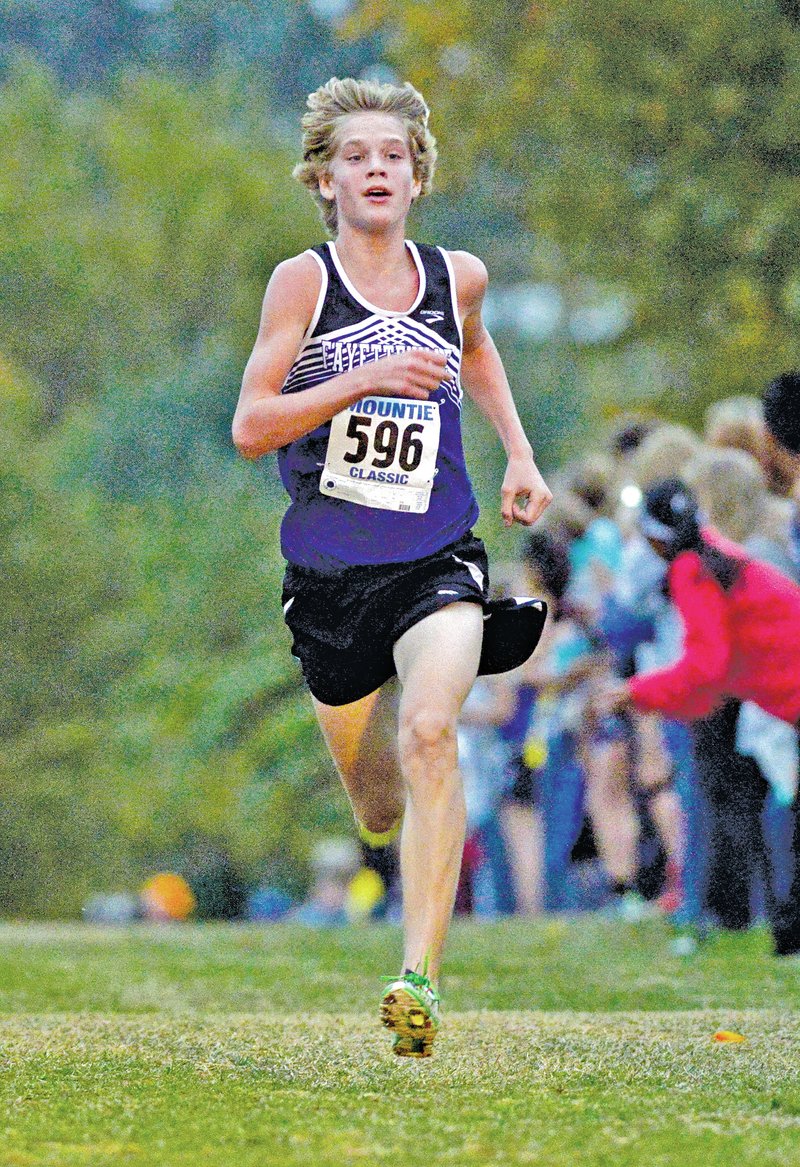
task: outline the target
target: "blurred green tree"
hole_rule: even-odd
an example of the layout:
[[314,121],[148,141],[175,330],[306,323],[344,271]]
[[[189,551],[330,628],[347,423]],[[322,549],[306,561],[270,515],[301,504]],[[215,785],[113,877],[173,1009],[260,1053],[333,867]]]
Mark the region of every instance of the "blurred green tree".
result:
[[200,88],[153,75],[131,74],[121,77],[112,96],[64,94],[48,71],[34,62],[18,61],[0,92],[0,223],[0,348],[34,374],[46,390],[44,416],[57,419],[71,403],[95,396],[102,381],[114,372],[120,379],[172,369],[225,346],[241,364],[257,328],[258,307],[269,272],[282,257],[307,245],[319,232],[311,201],[288,179],[294,157],[275,137],[264,118],[238,109],[236,90],[222,79]]
[[[721,0],[683,0],[648,6],[637,0],[516,0],[499,6],[456,0],[444,10],[415,0],[380,0],[360,5],[351,27],[359,33],[381,31],[396,69],[420,87],[434,109],[433,124],[442,148],[442,177],[453,193],[471,186],[480,167],[492,166],[504,173],[522,223],[535,237],[534,271],[565,286],[588,278],[633,293],[635,318],[625,342],[643,342],[663,359],[660,404],[670,412],[694,418],[710,398],[760,386],[771,373],[800,359],[800,184],[800,28],[792,6],[764,0],[731,5]],[[632,370],[617,359],[611,376],[630,376]]]
[[[246,878],[256,880],[266,867],[280,867],[284,883],[300,887],[310,839],[344,819],[344,798],[330,792],[333,780],[280,616],[280,562],[276,553],[278,513],[262,480],[264,467],[237,462],[210,439],[196,440],[204,420],[192,419],[181,461],[172,467],[169,443],[155,447],[156,470],[128,446],[134,408],[145,431],[156,415],[176,420],[164,394],[140,392],[127,412],[120,408],[117,451],[107,440],[117,401],[109,400],[97,432],[77,410],[70,421],[42,437],[37,386],[6,363],[0,363],[4,423],[0,437],[0,544],[0,642],[4,645],[0,698],[0,915],[74,915],[91,892],[135,887],[164,855],[180,856],[184,838],[193,833],[221,840]],[[92,441],[98,441],[104,457],[94,463]]]

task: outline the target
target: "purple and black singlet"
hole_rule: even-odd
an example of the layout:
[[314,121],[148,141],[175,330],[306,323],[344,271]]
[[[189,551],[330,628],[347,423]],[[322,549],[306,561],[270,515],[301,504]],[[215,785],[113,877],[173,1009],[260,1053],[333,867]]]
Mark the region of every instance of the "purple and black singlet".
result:
[[478,508],[465,465],[461,434],[462,389],[459,381],[462,342],[452,265],[443,249],[406,242],[418,269],[420,286],[416,301],[407,313],[395,313],[370,305],[349,282],[332,242],[312,249],[323,278],[316,309],[303,343],[281,392],[301,392],[353,368],[411,348],[426,348],[447,354],[446,381],[425,401],[375,395],[359,400],[325,424],[279,450],[280,477],[292,500],[281,528],[281,549],[288,562],[323,571],[335,571],[347,566],[413,561],[435,553],[467,532],[477,520]]

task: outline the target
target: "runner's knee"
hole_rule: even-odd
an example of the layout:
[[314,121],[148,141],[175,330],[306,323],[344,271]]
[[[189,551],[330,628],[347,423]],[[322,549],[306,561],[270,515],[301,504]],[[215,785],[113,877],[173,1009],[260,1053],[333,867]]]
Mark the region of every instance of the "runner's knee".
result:
[[399,729],[399,749],[401,760],[404,764],[417,760],[435,763],[440,760],[454,758],[456,749],[456,720],[448,711],[420,705],[401,715]]

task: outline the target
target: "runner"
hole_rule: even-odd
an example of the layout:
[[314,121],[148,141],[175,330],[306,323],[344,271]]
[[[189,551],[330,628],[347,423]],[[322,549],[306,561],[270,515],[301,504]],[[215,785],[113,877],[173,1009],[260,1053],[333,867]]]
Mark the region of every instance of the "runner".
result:
[[251,460],[276,451],[291,503],[282,524],[281,547],[287,562],[282,605],[325,738],[347,793],[361,834],[372,845],[388,845],[400,832],[405,944],[403,970],[382,995],[381,1014],[400,1056],[429,1056],[438,1025],[439,998],[436,986],[461,863],[465,824],[464,801],[456,754],[456,721],[477,674],[515,667],[532,652],[544,622],[545,605],[532,600],[487,604],[487,555],[471,529],[479,514],[464,462],[460,430],[462,383],[496,429],[509,458],[501,493],[503,523],[531,525],[551,501],[520,423],[499,356],[480,318],[487,271],[475,256],[407,242],[404,227],[412,202],[430,190],[436,157],[425,101],[412,87],[333,79],[309,97],[303,124],[303,158],[294,175],[309,188],[334,239],[277,266],[267,288],[257,340],[246,369],[233,426],[234,443]]

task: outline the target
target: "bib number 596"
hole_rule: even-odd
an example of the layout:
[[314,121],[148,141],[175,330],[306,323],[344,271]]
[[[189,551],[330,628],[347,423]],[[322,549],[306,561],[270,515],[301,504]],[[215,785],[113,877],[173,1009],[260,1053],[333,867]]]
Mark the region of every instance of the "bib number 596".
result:
[[374,453],[370,464],[377,469],[385,469],[394,463],[395,455],[401,470],[412,473],[420,464],[423,454],[423,443],[419,435],[424,431],[424,426],[413,421],[405,426],[400,437],[400,426],[392,420],[382,420],[372,429],[374,417],[352,413],[345,436],[355,440],[356,448],[343,454],[343,460],[354,465],[364,462],[372,449]]

